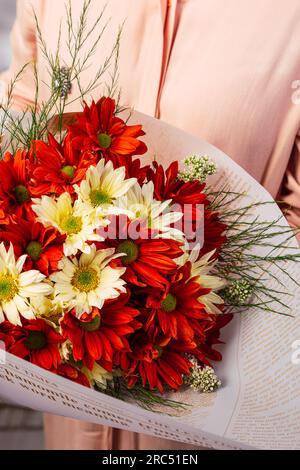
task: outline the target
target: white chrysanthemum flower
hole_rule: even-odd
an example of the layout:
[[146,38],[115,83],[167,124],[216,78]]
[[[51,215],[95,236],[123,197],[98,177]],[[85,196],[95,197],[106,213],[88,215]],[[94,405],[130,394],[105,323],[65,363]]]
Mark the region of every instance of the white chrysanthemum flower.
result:
[[214,254],[215,250],[204,255],[198,259],[200,250],[197,244],[190,252],[186,251],[181,257],[176,259],[177,264],[182,265],[189,261],[190,261],[192,266],[191,271],[191,277],[195,277],[197,282],[204,288],[210,288],[211,292],[198,298],[199,302],[204,304],[207,312],[211,314],[218,314],[222,313],[218,306],[224,304],[224,301],[216,292],[226,286],[226,281],[215,275],[209,274],[216,263],[211,259]]
[[85,374],[92,385],[96,385],[101,389],[105,390],[107,387],[107,382],[113,380],[113,375],[97,363],[95,362],[92,370],[90,370],[86,367],[82,367],[82,372]]
[[51,315],[54,309],[52,300],[48,297],[42,297],[38,296],[40,297],[31,297],[30,299],[30,303],[33,308],[35,312],[35,316],[38,317],[46,317]]
[[48,296],[47,297],[43,296],[40,296],[36,297],[30,297],[30,303],[33,309],[34,309],[35,315],[37,317],[41,317],[45,319],[50,319],[53,317],[60,316],[63,314],[63,310],[58,304],[53,302],[53,298]]
[[59,348],[60,350],[61,355],[64,360],[68,362],[72,360],[73,358],[73,346],[70,340],[66,340],[65,342],[61,344]]
[[106,164],[104,159],[101,159],[96,166],[92,166],[87,170],[85,179],[81,182],[80,186],[75,185],[75,190],[78,195],[79,200],[87,212],[93,216],[103,218],[109,215],[118,215],[123,213],[127,214],[128,212],[118,207],[118,206],[115,202],[117,198],[124,196],[127,192],[136,182],[136,178],[126,179],[125,167],[114,169],[112,162],[108,161]]
[[183,232],[177,228],[170,227],[171,225],[182,219],[184,213],[171,210],[172,199],[161,202],[154,199],[154,186],[152,181],[151,181],[140,186],[138,182],[131,188],[129,190],[126,195],[117,200],[117,205],[122,208],[131,212],[133,214],[128,217],[132,220],[144,219],[147,223],[147,227],[160,232],[158,237],[181,239],[185,238]]
[[99,227],[99,224],[91,219],[90,215],[84,211],[78,200],[73,204],[70,194],[65,192],[59,196],[56,200],[48,196],[44,196],[40,199],[33,199],[34,203],[32,207],[33,211],[37,214],[39,221],[45,226],[53,226],[62,234],[66,235],[66,239],[63,247],[65,256],[75,255],[79,250],[85,253],[90,253],[90,246],[87,242],[94,241],[98,241],[103,240],[99,234],[95,233],[95,229]]
[[16,325],[21,325],[20,315],[27,319],[35,319],[34,307],[31,304],[30,299],[39,296],[45,296],[52,293],[52,286],[44,282],[45,276],[37,270],[22,271],[27,255],[23,255],[16,262],[12,244],[7,251],[3,243],[0,243],[0,323],[6,319]]
[[121,277],[127,268],[113,268],[109,265],[110,261],[122,255],[114,253],[114,249],[103,249],[96,251],[95,245],[92,245],[90,254],[82,254],[79,259],[70,259],[65,257],[59,263],[59,268],[61,271],[51,274],[50,278],[54,283],[54,300],[66,310],[70,310],[74,308],[78,319],[84,313],[90,313],[93,307],[102,308],[105,300],[115,298],[119,296],[121,292],[126,292],[125,286],[125,282]]

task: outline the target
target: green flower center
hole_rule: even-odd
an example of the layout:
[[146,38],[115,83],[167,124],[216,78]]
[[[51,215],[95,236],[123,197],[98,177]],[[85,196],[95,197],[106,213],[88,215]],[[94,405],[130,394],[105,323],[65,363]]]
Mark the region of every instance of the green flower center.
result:
[[98,189],[90,192],[90,198],[91,204],[95,207],[105,204],[107,204],[111,203],[112,198],[105,192],[99,189]]
[[18,292],[18,288],[16,283],[12,276],[8,274],[1,274],[0,277],[0,302],[8,302],[12,300]]
[[32,261],[36,261],[39,259],[42,252],[42,246],[39,242],[35,241],[30,241],[25,250],[27,254],[28,254]]
[[42,331],[30,331],[29,335],[25,341],[25,345],[31,350],[36,350],[41,349],[46,346],[47,342],[47,339],[45,335]]
[[76,234],[80,232],[82,228],[82,221],[81,217],[77,217],[72,215],[64,219],[61,223],[61,227],[64,232],[69,235],[74,234]]
[[149,214],[149,210],[145,205],[141,204],[135,204],[130,207],[130,208],[134,213],[135,214],[135,218],[138,219],[143,218],[143,219],[147,218],[151,219],[151,215]]
[[19,185],[15,187],[14,191],[14,195],[18,204],[21,205],[30,199],[30,195],[29,192],[26,187],[22,185]]
[[76,169],[75,167],[70,165],[67,165],[62,167],[61,172],[68,177],[72,179],[73,179],[76,171]]
[[161,308],[166,312],[171,312],[175,310],[176,308],[177,302],[176,297],[169,293],[166,297],[161,303]]
[[81,267],[76,270],[71,282],[72,285],[81,292],[86,292],[86,293],[96,289],[98,287],[99,281],[99,276],[96,270],[90,267]]
[[117,248],[116,251],[118,253],[124,253],[124,256],[122,260],[124,264],[129,264],[136,260],[138,257],[139,251],[138,247],[134,242],[129,240],[130,241],[125,241],[120,243]]
[[99,315],[96,315],[91,322],[80,322],[80,326],[85,330],[90,332],[98,330],[100,326],[101,321]]
[[158,358],[160,358],[163,352],[163,348],[161,346],[157,345],[156,346],[155,344],[154,349],[158,351]]
[[98,135],[98,139],[99,143],[102,148],[107,149],[110,147],[112,140],[111,136],[105,133],[99,133]]

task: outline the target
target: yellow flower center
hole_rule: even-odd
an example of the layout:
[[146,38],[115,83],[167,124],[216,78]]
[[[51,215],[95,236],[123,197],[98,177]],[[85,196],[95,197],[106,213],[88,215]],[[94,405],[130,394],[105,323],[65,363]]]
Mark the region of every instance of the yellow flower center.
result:
[[61,228],[65,233],[69,235],[76,234],[80,232],[82,228],[82,218],[71,215],[61,221]]
[[21,205],[30,199],[30,195],[28,190],[27,189],[24,185],[19,185],[15,187],[14,191],[14,195],[18,204]]
[[89,292],[96,289],[98,287],[99,281],[99,276],[96,270],[90,267],[79,267],[75,272],[71,282],[72,285],[81,292]]
[[98,140],[101,147],[105,149],[109,148],[111,144],[112,140],[111,136],[105,133],[99,133],[98,136]]
[[32,261],[36,261],[39,259],[42,252],[42,246],[39,242],[35,241],[30,241],[32,242],[29,242],[26,248],[26,255],[27,253],[30,257]]
[[68,177],[72,179],[73,179],[76,171],[76,169],[75,167],[70,165],[67,165],[62,167],[61,172]]
[[9,274],[0,274],[0,302],[8,302],[12,300],[14,298],[18,291],[18,287],[16,282],[13,277]]
[[90,198],[91,204],[95,207],[105,204],[107,204],[111,203],[112,198],[106,192],[101,190],[102,189],[98,189],[90,192]]
[[177,301],[175,296],[169,293],[166,297],[161,303],[161,308],[166,312],[171,312],[175,310],[176,309]]

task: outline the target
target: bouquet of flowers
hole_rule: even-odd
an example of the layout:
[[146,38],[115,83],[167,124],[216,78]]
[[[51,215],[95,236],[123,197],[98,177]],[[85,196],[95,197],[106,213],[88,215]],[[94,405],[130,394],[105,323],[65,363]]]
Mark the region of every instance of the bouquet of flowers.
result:
[[[243,270],[235,280],[228,281],[236,263],[227,224],[222,221],[222,207],[216,210],[216,195],[207,192],[205,180],[216,171],[216,165],[205,156],[187,156],[184,168],[180,171],[176,160],[165,169],[157,161],[143,166],[141,156],[148,150],[141,138],[144,134],[141,125],[128,125],[115,112],[115,100],[103,96],[97,103],[93,102],[69,126],[60,144],[50,132],[47,141],[34,140],[28,150],[18,150],[15,155],[7,152],[0,164],[0,262],[0,334],[7,351],[36,365],[82,384],[122,396],[122,392],[132,390],[143,399],[146,389],[151,403],[152,393],[176,390],[185,385],[206,392],[214,391],[220,384],[210,362],[221,360],[221,354],[213,348],[220,340],[220,331],[232,318],[232,308],[253,303],[253,295],[259,288],[258,282],[250,282]],[[232,261],[225,262],[227,249],[232,250]],[[244,235],[251,244],[251,232],[243,228]],[[218,197],[229,196],[225,190],[218,193]]]
[[[67,98],[72,86],[72,73],[78,77],[79,71],[59,67],[47,52],[41,37],[41,43],[53,71],[52,92],[49,102],[31,109],[27,128],[23,127],[24,117],[3,125],[11,137],[0,164],[0,338],[7,354],[0,380],[2,395],[36,408],[185,441],[220,446],[212,439],[196,436],[186,423],[171,431],[175,425],[165,417],[172,407],[179,416],[191,404],[190,393],[202,396],[217,390],[224,410],[224,395],[236,381],[226,364],[225,388],[215,372],[215,362],[223,359],[217,345],[226,337],[230,360],[235,360],[240,333],[235,332],[236,324],[246,317],[258,320],[258,310],[264,312],[266,321],[276,323],[275,317],[286,318],[294,313],[294,291],[299,285],[291,268],[299,259],[299,251],[294,235],[277,206],[264,189],[220,151],[170,126],[135,112],[129,119],[114,97],[116,71],[107,95],[84,105],[83,111],[76,114],[65,113]],[[140,409],[137,403],[148,410],[164,411],[163,418]],[[59,103],[51,117],[49,103]],[[10,116],[8,102],[4,118]],[[73,53],[79,54],[80,48],[77,43]],[[224,334],[220,331],[231,321]],[[77,35],[71,33],[70,44]]]
[[[51,133],[47,142],[35,140],[28,151],[18,150],[15,155],[7,152],[0,164],[0,209],[1,213],[0,250],[0,333],[8,351],[41,367],[84,384],[114,391],[116,386],[130,389],[136,386],[163,393],[165,389],[176,390],[185,383],[202,390],[212,391],[220,384],[211,367],[211,360],[221,360],[221,355],[212,346],[219,341],[220,330],[233,317],[225,310],[226,283],[215,271],[222,247],[226,242],[226,224],[222,223],[205,190],[205,178],[215,171],[215,165],[206,157],[191,156],[186,159],[186,169],[180,172],[175,161],[166,170],[157,162],[144,166],[136,156],[146,153],[147,147],[140,137],[144,135],[141,125],[128,125],[115,114],[115,101],[105,96],[97,102],[85,107],[84,111],[68,129],[60,144]],[[248,289],[241,285],[242,294],[237,290],[232,296],[246,295]]]

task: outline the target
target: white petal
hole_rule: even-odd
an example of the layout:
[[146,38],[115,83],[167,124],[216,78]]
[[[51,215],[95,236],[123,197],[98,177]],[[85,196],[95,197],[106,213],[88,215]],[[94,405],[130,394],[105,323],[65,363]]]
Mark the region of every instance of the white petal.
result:
[[67,256],[72,256],[77,254],[78,249],[70,242],[69,238],[68,236],[63,246],[64,255]]
[[6,317],[10,323],[21,326],[22,325],[19,314],[18,310],[14,301],[12,299],[12,301],[5,303],[2,306],[4,312]]
[[28,285],[31,284],[42,281],[44,278],[45,280],[45,276],[37,270],[29,270],[31,271],[27,271],[20,274],[19,278],[20,286],[23,287]]
[[27,298],[33,296],[38,296],[42,294],[45,295],[50,295],[53,291],[53,287],[46,283],[41,283],[37,284],[33,284],[19,288],[19,295]]
[[24,299],[18,295],[16,295],[13,299],[19,311],[20,312],[21,312],[28,309],[28,303],[26,303]]
[[5,322],[5,319],[3,311],[1,305],[0,306],[0,322],[1,324],[4,320]]
[[72,276],[70,276],[64,271],[59,271],[50,275],[50,280],[57,283],[65,282],[66,283],[70,283]]
[[103,307],[104,301],[103,299],[102,299],[93,292],[90,292],[88,295],[88,301],[89,305],[96,307],[100,309]]
[[65,279],[72,278],[77,267],[70,259],[66,258],[64,260],[63,267],[59,268],[64,270]]
[[36,318],[33,311],[31,310],[33,309],[28,308],[27,309],[21,312],[22,317],[23,317],[29,320],[34,319]]
[[29,255],[22,255],[22,257],[21,255],[16,263],[16,268],[19,274],[20,273],[21,273],[25,262],[28,256]]

